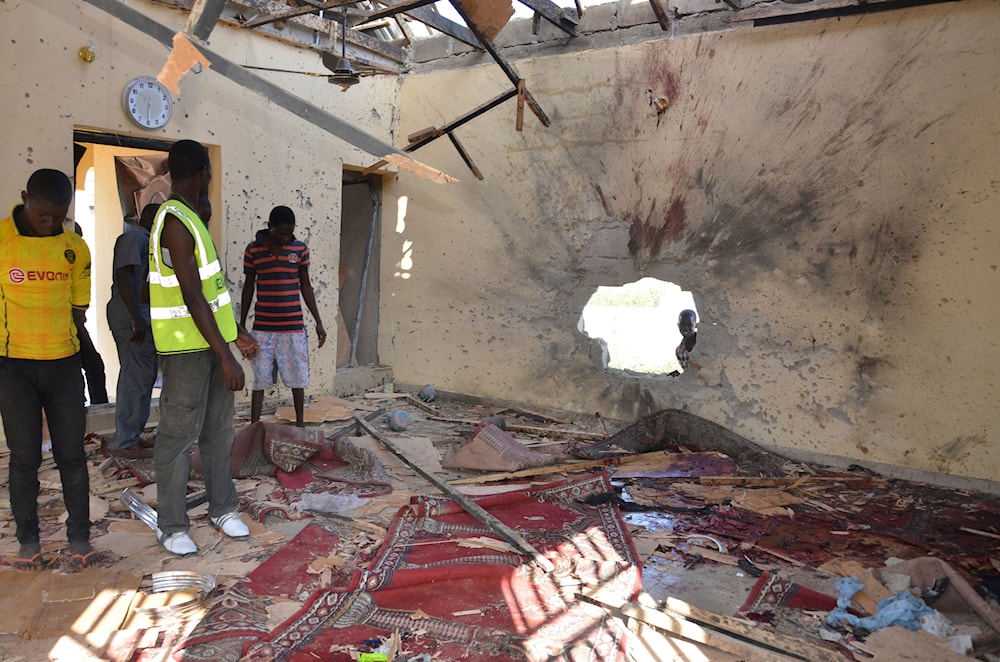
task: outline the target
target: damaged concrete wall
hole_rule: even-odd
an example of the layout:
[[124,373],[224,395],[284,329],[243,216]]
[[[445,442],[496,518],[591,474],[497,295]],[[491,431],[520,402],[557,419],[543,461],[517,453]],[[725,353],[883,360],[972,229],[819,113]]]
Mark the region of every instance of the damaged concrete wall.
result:
[[[444,193],[405,173],[399,176],[400,219],[385,224],[381,355],[398,381],[603,415],[628,421],[664,407],[686,408],[760,443],[923,470],[994,479],[1000,472],[996,398],[1000,356],[995,330],[1000,242],[995,223],[1000,194],[1000,132],[996,120],[1000,36],[995,0],[973,0],[880,13],[650,41],[648,29],[616,32],[605,47],[551,46],[513,63],[553,122],[545,129],[526,110],[524,132],[515,132],[513,101],[466,125],[456,133],[486,177],[481,183],[470,175],[446,139],[417,151],[419,158],[464,178]],[[691,289],[703,318],[694,357],[703,367],[676,378],[631,376],[601,368],[599,347],[576,330],[581,311],[597,286],[629,283],[648,275]],[[508,88],[498,69],[476,55],[442,59],[442,70],[406,77],[402,89],[400,135],[444,123]],[[667,98],[670,106],[659,116],[650,96]]]
[[[0,146],[5,166],[0,172],[0,191],[10,206],[17,201],[32,170],[49,166],[72,174],[74,127],[169,140],[192,138],[218,147],[222,162],[215,168],[213,185],[219,192],[222,207],[214,210],[212,226],[220,225],[220,246],[229,285],[237,303],[243,282],[242,257],[245,246],[265,224],[271,207],[288,204],[297,214],[297,235],[312,248],[311,279],[327,330],[336,330],[342,163],[367,164],[375,159],[209,69],[182,78],[171,121],[160,131],[142,131],[129,122],[121,107],[124,84],[136,75],[156,75],[167,58],[167,49],[116,18],[79,0],[17,0],[0,3],[5,66],[0,71],[0,87],[6,100]],[[258,72],[273,82],[391,144],[398,81],[389,76],[371,77],[345,94],[322,78]],[[235,63],[307,71],[323,71],[318,54],[230,27],[218,26],[210,36],[209,47]],[[332,332],[325,347],[317,351],[312,323],[306,311],[313,352],[311,393],[332,390],[335,372],[336,334]],[[143,1],[132,1],[131,6],[162,24],[181,30],[188,14]],[[121,231],[121,210],[97,209],[98,222],[117,225],[111,236]],[[110,245],[95,249],[94,270],[111,271]],[[114,345],[105,323],[98,332],[106,361],[115,361]],[[101,315],[110,294],[104,287],[97,292],[91,309]],[[76,54],[93,39],[97,60],[85,64]],[[289,390],[280,387],[275,393],[289,400]],[[250,388],[252,373],[245,363]]]

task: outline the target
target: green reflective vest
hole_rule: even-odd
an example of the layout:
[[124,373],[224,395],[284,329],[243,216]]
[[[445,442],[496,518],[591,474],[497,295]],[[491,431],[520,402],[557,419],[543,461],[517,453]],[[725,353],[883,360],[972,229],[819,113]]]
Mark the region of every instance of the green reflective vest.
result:
[[202,293],[214,314],[216,324],[227,343],[237,338],[237,327],[228,290],[225,283],[215,245],[205,225],[194,211],[178,200],[170,199],[159,206],[150,235],[149,274],[149,288],[151,323],[156,350],[161,354],[172,354],[204,350],[210,347],[198,329],[184,301],[180,286],[173,268],[165,262],[161,244],[161,237],[167,214],[171,214],[183,223],[194,238],[196,260],[200,276]]

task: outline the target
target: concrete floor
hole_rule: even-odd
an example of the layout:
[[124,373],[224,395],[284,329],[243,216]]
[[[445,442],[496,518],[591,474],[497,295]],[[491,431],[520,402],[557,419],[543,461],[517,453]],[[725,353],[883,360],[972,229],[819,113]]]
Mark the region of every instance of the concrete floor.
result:
[[[230,585],[255,567],[258,562],[253,552],[262,544],[277,545],[293,537],[310,520],[288,521],[269,521],[259,529],[264,534],[245,543],[224,539],[209,526],[203,512],[191,512],[195,523],[191,534],[202,550],[197,556],[181,559],[171,556],[159,547],[151,531],[144,532],[140,529],[129,537],[129,552],[113,568],[130,570],[138,576],[146,577],[161,570],[184,569],[204,571],[218,576],[221,585]],[[661,547],[648,557],[642,571],[643,591],[650,599],[660,601],[673,598],[723,616],[733,616],[746,599],[756,580],[735,566],[705,560],[688,566],[688,557]],[[108,637],[68,634],[60,640],[24,640],[14,635],[0,635],[0,662],[47,660],[101,660],[99,652]],[[742,658],[710,648],[667,638],[646,629],[640,641],[645,650],[636,651],[636,660],[651,662],[674,660],[679,662],[734,661]],[[411,416],[410,434],[435,438],[435,446],[444,454],[451,444],[461,443],[464,426],[429,419],[426,413],[415,407],[393,402],[388,407],[404,407]],[[755,557],[751,559],[760,569],[776,572],[804,586],[828,595],[836,595],[835,578],[810,568],[799,567],[776,559]],[[675,529],[676,515],[650,512],[622,513],[635,537],[645,531],[668,533]],[[464,403],[451,410],[451,415],[474,419],[503,407]],[[298,608],[298,602],[274,603],[268,618],[276,625]],[[412,473],[398,488],[415,492],[436,493],[435,489]],[[106,536],[93,540],[97,549],[113,549],[125,539]],[[576,420],[571,427],[583,430],[601,430],[596,421]],[[357,377],[362,392],[375,386],[371,372]],[[375,517],[371,522],[384,527],[389,519]],[[194,623],[177,623],[173,627],[178,632]],[[119,511],[108,516],[129,518],[129,513]],[[324,423],[324,429],[335,429],[344,424]],[[699,540],[683,542],[687,546],[709,542]],[[450,473],[445,479],[467,475]]]

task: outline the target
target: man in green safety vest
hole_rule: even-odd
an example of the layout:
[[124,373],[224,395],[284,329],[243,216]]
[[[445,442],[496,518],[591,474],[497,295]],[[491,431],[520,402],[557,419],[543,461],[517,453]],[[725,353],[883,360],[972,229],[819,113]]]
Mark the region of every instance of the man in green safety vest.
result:
[[244,388],[244,371],[228,345],[233,341],[247,359],[255,354],[257,345],[249,334],[238,328],[216,248],[206,226],[193,205],[207,192],[212,173],[207,148],[192,140],[180,140],[170,148],[168,163],[172,185],[171,197],[159,206],[150,235],[149,282],[151,327],[162,373],[159,420],[154,455],[158,502],[157,517],[159,542],[169,552],[182,557],[197,553],[197,547],[187,533],[191,524],[185,508],[191,449],[197,442],[203,459],[210,521],[232,539],[247,539],[250,531],[237,512],[238,497],[230,471],[230,455],[234,432],[234,392]]

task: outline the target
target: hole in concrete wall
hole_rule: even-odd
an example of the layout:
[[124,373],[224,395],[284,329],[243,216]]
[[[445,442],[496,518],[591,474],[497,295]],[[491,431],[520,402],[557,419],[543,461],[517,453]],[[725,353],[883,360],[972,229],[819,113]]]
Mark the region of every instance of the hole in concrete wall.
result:
[[652,278],[645,278],[618,287],[600,286],[590,298],[578,322],[578,330],[592,339],[600,339],[605,348],[604,367],[638,373],[655,374],[667,374],[683,371],[675,351],[683,339],[678,327],[678,315],[687,309],[697,312],[693,294],[672,283]]

